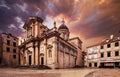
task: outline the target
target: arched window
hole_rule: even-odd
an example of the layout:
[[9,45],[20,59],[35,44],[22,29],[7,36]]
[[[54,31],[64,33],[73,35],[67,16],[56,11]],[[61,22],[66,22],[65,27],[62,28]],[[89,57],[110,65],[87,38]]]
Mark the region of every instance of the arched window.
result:
[[53,51],[49,50],[49,57],[52,57],[52,52]]
[[92,67],[92,63],[89,63],[89,67]]

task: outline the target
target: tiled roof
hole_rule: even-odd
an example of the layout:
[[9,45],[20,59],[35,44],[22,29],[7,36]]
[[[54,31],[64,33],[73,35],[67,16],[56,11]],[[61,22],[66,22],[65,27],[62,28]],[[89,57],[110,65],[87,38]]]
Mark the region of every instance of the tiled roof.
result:
[[95,44],[87,47],[88,48],[100,45],[106,44],[118,41],[120,41],[120,38],[118,37],[114,37],[111,39],[112,38],[108,38],[101,42]]
[[87,47],[88,48],[89,48],[100,45],[102,44],[102,42],[98,42],[100,43],[97,43]]

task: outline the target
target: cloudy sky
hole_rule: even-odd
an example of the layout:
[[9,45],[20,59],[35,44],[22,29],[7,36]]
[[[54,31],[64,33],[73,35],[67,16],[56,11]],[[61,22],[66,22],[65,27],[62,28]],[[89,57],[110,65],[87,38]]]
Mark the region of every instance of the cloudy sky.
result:
[[0,32],[6,32],[11,33],[16,36],[21,37],[23,36],[24,32],[23,28],[22,28],[25,21],[28,16],[38,16],[44,19],[44,24],[50,28],[54,27],[53,26],[53,23],[54,19],[57,23],[57,27],[59,27],[63,17],[65,19],[65,23],[68,27],[69,28],[71,33],[71,37],[78,36],[79,36],[82,41],[83,41],[83,47],[91,45],[97,42],[99,42],[103,39],[108,37],[112,34],[118,36],[120,36],[119,32],[120,30],[120,0],[0,0]]

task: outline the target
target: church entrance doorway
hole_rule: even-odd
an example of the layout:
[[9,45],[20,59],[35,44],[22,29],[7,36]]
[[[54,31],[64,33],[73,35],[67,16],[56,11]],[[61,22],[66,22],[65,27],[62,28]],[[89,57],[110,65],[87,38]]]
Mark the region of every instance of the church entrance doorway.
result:
[[32,61],[31,56],[31,55],[29,55],[29,65],[31,65],[31,61],[32,63],[31,59]]
[[44,57],[41,57],[41,65],[44,65]]

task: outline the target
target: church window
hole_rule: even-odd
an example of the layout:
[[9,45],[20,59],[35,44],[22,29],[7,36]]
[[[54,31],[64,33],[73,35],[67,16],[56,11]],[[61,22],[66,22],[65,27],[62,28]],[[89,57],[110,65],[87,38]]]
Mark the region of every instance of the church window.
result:
[[52,57],[52,52],[53,51],[49,50],[49,57]]
[[27,33],[27,37],[28,37],[32,36],[32,27],[28,27]]

